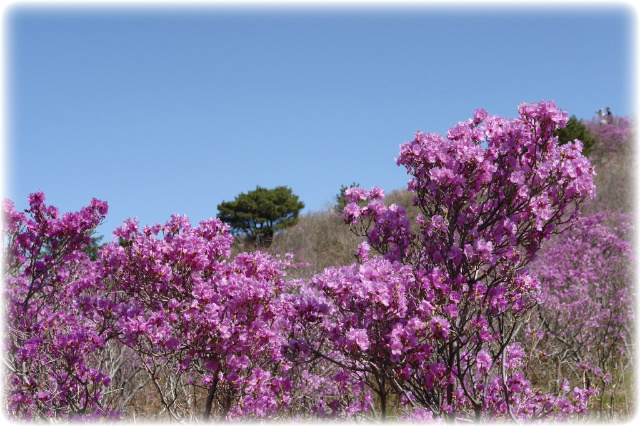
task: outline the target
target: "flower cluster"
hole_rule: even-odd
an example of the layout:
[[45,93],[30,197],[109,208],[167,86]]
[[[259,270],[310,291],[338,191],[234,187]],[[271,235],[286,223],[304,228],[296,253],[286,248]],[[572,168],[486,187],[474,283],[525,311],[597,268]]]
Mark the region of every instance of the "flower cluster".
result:
[[42,191],[29,195],[29,210],[18,212],[11,201],[4,202],[4,231],[6,236],[4,289],[5,327],[7,334],[5,341],[7,376],[7,414],[12,418],[32,419],[45,418],[68,419],[94,415],[117,417],[117,413],[102,407],[101,401],[105,387],[109,385],[110,378],[92,362],[91,353],[104,346],[105,335],[100,328],[87,323],[79,312],[78,302],[83,295],[100,289],[94,266],[82,251],[95,227],[99,225],[107,213],[108,207],[105,202],[93,199],[89,205],[80,211],[61,215],[56,207],[45,205],[45,197]]
[[[227,261],[232,240],[228,226],[217,219],[204,220],[195,228],[186,217],[175,215],[163,225],[145,226],[141,231],[135,220],[129,220],[112,234],[122,242],[107,244],[100,253],[101,279],[111,285],[114,291],[87,301],[87,314],[97,323],[108,323],[119,342],[133,349],[154,381],[160,373],[179,376],[197,373],[203,386],[209,389],[204,416],[214,415],[218,418],[267,417],[282,407],[286,386],[273,374],[281,371],[277,366],[284,361],[280,348],[287,343],[278,331],[285,316],[280,295],[286,287],[282,277],[290,260],[274,258],[260,252],[239,254],[233,261]],[[172,408],[172,389],[168,388],[162,399],[169,413],[177,419],[182,416]]]

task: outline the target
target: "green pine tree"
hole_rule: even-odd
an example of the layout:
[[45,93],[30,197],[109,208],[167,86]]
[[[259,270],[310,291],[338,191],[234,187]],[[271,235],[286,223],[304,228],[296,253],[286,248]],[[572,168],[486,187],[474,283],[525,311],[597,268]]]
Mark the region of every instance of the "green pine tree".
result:
[[299,213],[305,206],[303,202],[299,201],[298,196],[293,194],[291,189],[285,186],[279,186],[273,189],[268,189],[257,186],[254,191],[239,194],[234,201],[223,202],[218,205],[218,217],[224,222],[229,224],[234,235],[243,235],[251,242],[260,247],[269,247],[276,231],[293,225],[297,222]]

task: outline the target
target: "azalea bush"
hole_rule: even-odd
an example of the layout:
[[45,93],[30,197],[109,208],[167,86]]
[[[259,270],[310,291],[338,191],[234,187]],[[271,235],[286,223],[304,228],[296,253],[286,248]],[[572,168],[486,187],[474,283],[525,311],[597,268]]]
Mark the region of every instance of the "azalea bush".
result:
[[281,312],[284,308],[279,296],[286,288],[281,276],[288,262],[258,252],[241,254],[227,263],[231,241],[229,227],[218,219],[203,221],[195,228],[185,216],[174,215],[167,223],[139,229],[136,220],[129,220],[113,234],[122,242],[106,244],[100,254],[101,279],[115,290],[86,301],[87,313],[98,323],[109,324],[115,339],[135,353],[157,391],[162,405],[174,420],[184,419],[193,408],[189,396],[192,386],[203,387],[207,393],[202,410],[204,420],[212,417],[219,419],[271,416],[287,402],[288,382],[278,376],[284,366],[280,348],[287,343],[280,329],[287,316]]
[[[623,385],[633,366],[632,334],[634,317],[633,304],[635,293],[632,277],[633,260],[630,240],[630,217],[624,214],[604,212],[581,220],[569,231],[552,239],[548,245],[541,250],[539,259],[532,265],[532,269],[540,279],[542,289],[536,311],[527,325],[523,340],[529,347],[528,371],[539,383],[548,385],[550,391],[560,388],[563,379],[568,377],[572,384],[584,387],[597,386],[600,390],[598,409],[602,418],[613,419],[615,391]],[[606,219],[616,224],[606,223]]]
[[[400,392],[406,401],[447,420],[460,416],[479,420],[484,417],[509,417],[514,420],[540,418],[560,413],[585,412],[587,399],[597,391],[589,388],[574,392],[572,400],[538,395],[518,370],[523,355],[514,338],[536,304],[541,284],[525,268],[550,234],[561,232],[577,219],[582,202],[595,195],[593,167],[581,153],[582,144],[578,141],[559,146],[553,132],[565,125],[569,117],[551,102],[520,105],[518,118],[508,120],[477,109],[473,118],[450,129],[446,137],[418,132],[415,139],[401,146],[398,164],[404,166],[411,177],[408,188],[416,194],[414,202],[422,212],[417,219],[420,231],[414,233],[402,207],[383,204],[384,190],[375,187],[368,191],[356,186],[344,192],[350,203],[344,208],[344,218],[356,234],[368,238],[359,253],[366,266],[378,265],[376,259],[366,261],[371,247],[391,263],[406,265],[415,279],[404,288],[386,281],[395,290],[379,302],[367,292],[376,292],[382,285],[362,282],[357,286],[350,282],[351,271],[342,270],[329,285],[317,280],[311,282],[342,310],[335,321],[345,324],[341,327],[330,324],[326,327],[334,343],[354,355],[350,370],[373,377],[370,387],[381,397],[381,418],[385,418],[385,393]],[[355,299],[349,310],[345,310],[345,290],[337,292],[344,285]]]
[[86,322],[79,308],[79,300],[84,296],[101,290],[95,266],[82,250],[90,241],[90,235],[106,216],[108,208],[106,203],[95,199],[79,212],[61,214],[56,207],[45,205],[45,194],[39,192],[29,195],[29,210],[18,212],[11,201],[4,202],[4,322],[6,410],[9,417],[31,420],[50,418],[68,420],[80,417],[102,416],[117,417],[117,413],[102,405],[101,400],[111,378],[95,364],[94,354],[99,354],[105,344],[106,332],[100,326]]

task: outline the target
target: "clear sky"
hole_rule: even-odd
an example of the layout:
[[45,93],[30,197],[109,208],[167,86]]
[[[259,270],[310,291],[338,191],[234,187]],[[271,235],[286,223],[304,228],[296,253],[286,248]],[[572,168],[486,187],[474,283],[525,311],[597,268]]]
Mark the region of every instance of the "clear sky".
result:
[[290,186],[311,211],[323,210],[343,185],[356,182],[365,187],[381,186],[388,191],[405,187],[408,177],[395,163],[399,145],[413,138],[414,131],[445,133],[449,127],[472,116],[475,108],[485,108],[492,114],[514,117],[519,103],[553,99],[571,115],[591,120],[598,108],[611,107],[614,114],[635,116],[637,14],[628,2],[611,2],[599,9],[580,3],[512,8],[507,4],[434,6],[428,3],[394,8],[363,5],[347,9],[324,6],[302,8],[262,6],[178,8],[55,8],[16,6],[4,10],[5,44],[5,195],[24,210],[28,193],[42,189],[50,203],[65,211],[78,210],[93,197],[109,201],[108,221],[97,230],[110,242],[112,230],[129,217],[138,217],[141,224],[164,223],[172,213],[186,214],[195,223],[216,215],[218,204],[257,187]]

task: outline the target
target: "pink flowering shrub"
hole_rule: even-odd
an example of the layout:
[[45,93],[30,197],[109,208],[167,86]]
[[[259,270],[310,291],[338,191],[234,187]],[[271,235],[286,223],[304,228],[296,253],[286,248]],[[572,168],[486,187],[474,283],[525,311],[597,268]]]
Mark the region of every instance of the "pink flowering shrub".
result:
[[631,245],[628,239],[630,231],[630,218],[627,214],[601,213],[582,219],[568,231],[554,238],[541,250],[539,259],[532,264],[532,269],[539,277],[542,289],[535,315],[527,325],[526,341],[530,348],[529,372],[538,376],[537,380],[558,390],[564,377],[568,377],[574,385],[586,387],[596,385],[601,389],[599,410],[603,416],[605,395],[609,396],[611,417],[613,408],[613,394],[631,368],[632,350],[633,299],[635,294],[632,279],[632,256]]
[[286,307],[280,297],[286,286],[282,278],[289,261],[275,258],[260,252],[239,254],[233,261],[227,261],[232,238],[228,226],[216,219],[204,221],[194,228],[187,218],[174,215],[165,225],[145,226],[141,231],[136,221],[130,219],[113,234],[122,244],[110,243],[103,248],[98,259],[102,280],[112,288],[111,292],[86,299],[86,310],[96,323],[104,324],[112,330],[114,338],[134,351],[158,392],[160,401],[170,416],[177,420],[185,418],[187,386],[202,386],[208,390],[202,411],[204,418],[229,419],[271,417],[288,403],[289,383],[281,375],[286,365],[280,348],[287,344],[279,330],[287,315],[280,315]]
[[407,296],[415,282],[411,269],[398,263],[392,263],[382,258],[377,258],[360,265],[354,265],[338,269],[330,268],[312,278],[306,295],[300,300],[298,311],[300,323],[295,330],[297,338],[294,343],[302,350],[329,360],[342,370],[335,378],[340,381],[354,380],[358,395],[362,395],[367,404],[360,408],[368,412],[371,396],[364,390],[365,385],[377,395],[382,404],[381,413],[384,420],[388,396],[394,388],[393,382],[389,381],[389,374],[393,375],[392,369],[399,369],[398,345],[402,347],[399,335],[403,323],[410,331],[419,316],[413,311],[417,308]]
[[[534,391],[528,396],[522,393],[528,386],[522,374],[509,368],[514,338],[536,303],[540,291],[539,282],[525,268],[535,255],[541,243],[576,220],[583,200],[594,196],[593,169],[582,153],[579,140],[559,147],[552,132],[566,124],[569,117],[551,102],[519,106],[520,117],[511,120],[489,115],[483,110],[477,110],[473,118],[450,129],[446,137],[418,132],[414,140],[402,145],[398,164],[405,166],[411,177],[408,188],[417,194],[414,201],[421,211],[417,221],[421,232],[413,233],[403,208],[393,205],[387,207],[381,202],[385,194],[379,189],[352,188],[344,193],[350,202],[344,209],[344,218],[355,233],[366,237],[369,245],[390,261],[409,265],[416,280],[406,298],[423,312],[418,322],[409,323],[403,318],[385,329],[397,331],[395,340],[386,335],[389,354],[382,355],[390,368],[384,368],[385,383],[393,383],[394,391],[403,393],[408,402],[443,417],[502,417],[535,419],[561,412],[585,411],[584,401],[595,391],[587,390],[568,407],[542,403],[561,399],[541,396]],[[355,342],[346,348],[366,352],[367,340],[355,328],[342,330],[342,340]],[[519,385],[514,388],[510,384],[516,377]],[[332,340],[337,344],[343,341],[336,335]],[[341,300],[332,296],[333,303],[339,304]],[[349,324],[349,314],[341,319]]]
[[28,197],[30,208],[24,212],[18,212],[11,201],[4,201],[4,231],[5,235],[4,280],[6,395],[7,413],[10,418],[27,420],[46,419],[69,420],[81,417],[118,415],[102,405],[101,398],[111,379],[92,359],[104,347],[106,336],[103,329],[86,321],[80,310],[80,302],[84,296],[100,290],[94,266],[81,250],[90,240],[90,235],[107,214],[107,203],[95,199],[80,211],[61,215],[56,207],[44,205],[45,195],[38,191]]
[[[304,280],[297,280],[298,289],[289,296],[293,309],[293,313],[288,336],[290,340],[285,352],[292,365],[289,376],[296,391],[292,392],[292,406],[298,407],[293,419],[306,419],[311,414],[314,418],[332,420],[367,420],[371,411],[372,397],[360,375],[354,374],[345,366],[351,361],[328,340],[325,325],[331,302]],[[327,268],[328,272],[334,268]]]

